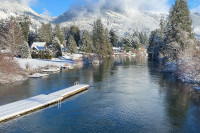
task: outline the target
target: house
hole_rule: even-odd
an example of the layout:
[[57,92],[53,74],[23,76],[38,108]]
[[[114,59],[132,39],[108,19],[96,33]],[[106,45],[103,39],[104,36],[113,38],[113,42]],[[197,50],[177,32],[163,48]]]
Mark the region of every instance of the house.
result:
[[121,48],[119,47],[113,47],[113,51],[116,53],[120,53],[121,52]]
[[40,51],[41,50],[45,50],[47,47],[46,42],[34,42],[31,47],[32,50],[36,50]]

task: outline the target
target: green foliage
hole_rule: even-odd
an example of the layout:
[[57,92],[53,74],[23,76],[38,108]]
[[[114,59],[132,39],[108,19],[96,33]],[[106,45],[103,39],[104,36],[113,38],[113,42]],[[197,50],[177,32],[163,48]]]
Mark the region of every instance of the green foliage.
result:
[[62,50],[60,42],[58,38],[56,37],[54,37],[53,42],[53,47],[52,48],[54,57],[57,58],[61,56],[62,56]]
[[123,45],[124,51],[129,52],[133,50],[133,48],[132,44],[130,40],[131,39],[127,37],[122,39],[124,40],[122,41]]
[[30,47],[33,43],[34,42],[39,42],[40,40],[40,38],[37,32],[35,32],[31,31],[29,34],[28,39],[28,43]]
[[51,59],[52,57],[52,56],[49,50],[43,50],[41,51],[32,51],[31,56],[32,54],[32,58],[36,58],[45,59]]
[[21,57],[24,58],[31,58],[31,54],[29,46],[27,42],[25,41],[22,46],[21,51]]
[[141,44],[145,46],[149,45],[148,44],[148,39],[149,39],[147,34],[142,32],[140,32],[139,35],[139,39]]
[[80,50],[83,52],[90,53],[95,51],[95,49],[93,45],[93,41],[88,31],[86,30],[85,30],[81,38],[80,43]]
[[149,57],[157,58],[158,56],[158,50],[161,46],[164,41],[164,39],[161,32],[159,32],[161,31],[157,29],[157,30],[152,31],[149,38],[149,45],[147,51],[149,55]]
[[141,44],[140,41],[140,33],[139,32],[135,32],[133,35],[133,37],[132,42],[131,42],[134,49],[138,50]]
[[68,53],[78,53],[76,42],[74,39],[74,38],[71,34],[68,39],[68,43],[67,50]]
[[64,33],[61,29],[59,25],[56,25],[54,29],[54,37],[57,37],[61,44],[65,44],[65,37]]
[[118,43],[119,39],[114,30],[112,28],[109,33],[110,36],[110,40],[113,47],[116,47]]
[[167,41],[168,43],[172,42],[176,42],[181,43],[180,40],[180,35],[182,31],[187,32],[190,39],[194,38],[194,35],[192,29],[192,21],[190,17],[190,10],[189,12],[188,2],[185,0],[176,0],[175,5],[173,5],[170,11],[167,26]]
[[101,19],[98,19],[95,23],[94,21],[93,32],[93,43],[96,50],[96,53],[103,55],[111,55],[113,52],[113,50],[111,50],[112,48],[110,41],[108,30],[109,29],[104,29],[104,27],[101,21]]
[[52,42],[53,35],[52,28],[51,24],[49,23],[47,24],[42,24],[42,26],[40,27],[38,31],[39,33],[38,34],[41,42],[42,41],[48,43],[46,44],[51,44]]
[[29,17],[30,16],[25,16],[27,15],[24,16],[20,18],[19,19],[19,23],[21,27],[25,40],[28,42],[28,38],[30,31],[31,21]]
[[73,36],[74,39],[77,45],[79,46],[80,36],[80,31],[78,27],[73,25],[72,27],[71,25],[69,32],[69,37],[70,35]]

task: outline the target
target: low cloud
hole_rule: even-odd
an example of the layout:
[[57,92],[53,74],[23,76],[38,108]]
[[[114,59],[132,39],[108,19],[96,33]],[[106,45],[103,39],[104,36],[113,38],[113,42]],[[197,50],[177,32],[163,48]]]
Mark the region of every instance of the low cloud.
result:
[[44,7],[42,15],[47,16],[51,16],[52,15],[51,12],[50,12],[46,9]]
[[161,11],[165,12],[169,10],[169,7],[168,0],[113,0],[98,0],[94,1],[90,0],[85,0],[87,6],[88,5],[92,10],[97,11],[101,11],[101,9],[106,8],[114,10],[120,10],[125,11],[129,13],[133,12],[133,13],[137,11]]
[[37,0],[0,0],[0,2],[16,2],[21,4],[30,6],[37,3]]

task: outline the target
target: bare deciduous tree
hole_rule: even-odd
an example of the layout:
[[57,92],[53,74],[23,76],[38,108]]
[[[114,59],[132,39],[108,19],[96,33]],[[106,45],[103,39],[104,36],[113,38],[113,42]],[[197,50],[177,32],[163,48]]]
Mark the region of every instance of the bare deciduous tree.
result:
[[23,33],[19,24],[15,18],[11,17],[8,21],[7,19],[6,21],[1,23],[0,28],[0,48],[1,50],[5,50],[9,53],[15,56],[21,56],[21,47],[23,43],[25,40],[24,35],[23,37]]

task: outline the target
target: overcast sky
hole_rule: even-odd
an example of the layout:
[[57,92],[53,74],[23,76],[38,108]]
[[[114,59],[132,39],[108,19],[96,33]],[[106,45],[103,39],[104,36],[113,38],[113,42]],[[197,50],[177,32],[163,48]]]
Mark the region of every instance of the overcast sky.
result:
[[[114,8],[116,8],[129,11],[139,10],[158,11],[168,11],[170,6],[174,3],[175,0],[12,0],[14,1],[18,1],[24,4],[29,5],[32,9],[41,14],[43,13],[48,15],[55,16],[61,15],[63,13],[69,10],[71,7],[76,6],[91,5],[95,10],[97,9],[98,10],[103,7]],[[196,11],[200,11],[200,0],[188,0],[189,2],[190,9]]]

